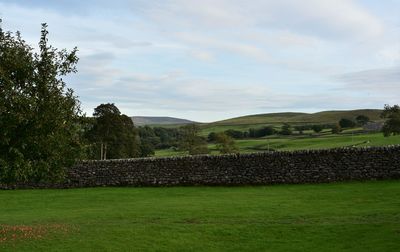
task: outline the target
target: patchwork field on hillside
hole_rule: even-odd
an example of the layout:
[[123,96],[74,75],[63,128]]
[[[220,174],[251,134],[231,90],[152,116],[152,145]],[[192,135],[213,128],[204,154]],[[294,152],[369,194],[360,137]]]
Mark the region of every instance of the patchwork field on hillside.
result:
[[[350,147],[354,146],[357,147],[378,146],[393,145],[400,144],[400,135],[388,137],[384,137],[382,133],[364,133],[360,134],[348,132],[345,132],[341,134],[333,134],[327,133],[308,135],[276,136],[272,136],[263,138],[252,139],[234,140],[238,146],[241,153],[247,153],[274,150],[292,150],[315,149],[321,149],[345,147]],[[188,153],[182,151],[177,151],[173,149],[165,149],[163,150],[156,150],[156,156],[169,156],[184,155]],[[208,147],[210,150],[211,154],[219,154],[214,144],[209,144]]]
[[381,120],[380,115],[382,112],[382,110],[372,109],[361,109],[359,110],[337,111],[325,111],[314,113],[298,113],[294,112],[280,113],[260,114],[256,115],[251,115],[234,118],[211,123],[213,125],[231,125],[254,124],[288,123],[295,124],[318,123],[333,123],[337,122],[342,118],[353,119],[359,115],[363,115],[368,116],[371,121]]

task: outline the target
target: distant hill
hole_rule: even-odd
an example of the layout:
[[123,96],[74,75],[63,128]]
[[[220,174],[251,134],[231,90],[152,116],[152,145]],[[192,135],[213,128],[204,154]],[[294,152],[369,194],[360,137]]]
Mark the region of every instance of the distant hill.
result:
[[287,123],[296,124],[319,123],[333,123],[337,122],[342,118],[354,119],[359,115],[364,115],[369,117],[373,121],[379,121],[382,110],[374,109],[362,109],[358,110],[338,111],[325,111],[314,113],[298,113],[294,112],[261,114],[244,116],[220,121],[214,122],[210,125],[239,125],[262,124],[278,124]]
[[135,126],[154,125],[182,125],[186,124],[197,123],[192,121],[184,119],[169,117],[157,117],[139,116],[135,116],[131,117],[135,125]]
[[[209,123],[199,123],[203,130],[203,135],[207,134],[212,131],[217,132],[229,129],[246,130],[251,127],[256,127],[264,125],[274,125],[278,126],[287,123],[294,125],[336,123],[342,118],[354,119],[359,115],[364,115],[369,117],[373,121],[381,121],[380,115],[383,110],[375,109],[360,109],[358,110],[334,111],[325,111],[314,113],[287,112],[250,115]],[[175,127],[196,122],[184,119],[169,117],[157,117],[135,116],[131,118],[136,126],[140,126],[147,125],[154,126]]]

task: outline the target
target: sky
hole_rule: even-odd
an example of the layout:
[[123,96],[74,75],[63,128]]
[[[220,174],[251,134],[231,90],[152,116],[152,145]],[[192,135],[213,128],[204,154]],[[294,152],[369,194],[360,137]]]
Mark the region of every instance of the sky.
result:
[[73,89],[81,102],[83,111],[90,116],[95,107],[102,103],[113,103],[125,114],[132,116],[169,116],[189,119],[202,122],[209,122],[243,115],[278,112],[314,112],[326,110],[343,110],[363,108],[383,108],[384,104],[400,104],[400,0],[218,0],[57,0],[0,0],[0,15],[3,31],[21,31],[23,39],[36,48],[40,35],[41,23],[48,23],[49,43],[57,48],[71,49],[77,45],[79,52],[78,73],[66,78],[67,86]]

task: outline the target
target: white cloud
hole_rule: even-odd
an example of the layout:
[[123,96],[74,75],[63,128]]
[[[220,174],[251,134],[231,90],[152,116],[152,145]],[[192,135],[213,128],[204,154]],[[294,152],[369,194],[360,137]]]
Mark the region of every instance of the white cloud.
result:
[[211,53],[207,51],[196,50],[192,50],[190,53],[191,56],[199,60],[205,61],[207,62],[211,62],[215,60],[215,56]]
[[378,59],[382,60],[383,61],[387,61],[395,63],[400,63],[400,43],[396,46],[391,46],[385,47],[378,51],[377,55]]
[[170,25],[179,29],[191,27],[197,30],[206,30],[210,28],[217,29],[239,29],[245,27],[253,27],[268,28],[288,30],[301,30],[306,33],[315,35],[331,37],[332,33],[338,36],[349,37],[358,36],[364,38],[368,38],[380,36],[384,29],[382,22],[376,17],[354,0],[307,0],[303,1],[291,0],[283,0],[279,1],[271,0],[255,0],[251,1],[235,0],[205,0],[200,3],[196,0],[172,0],[168,1],[164,1],[160,4],[155,4],[152,2],[148,4],[148,15],[151,17],[164,29]]
[[[364,108],[368,107],[371,104],[376,104],[380,105],[379,108],[383,107],[383,104],[399,104],[400,82],[400,66],[387,68],[373,69],[348,73],[334,77],[345,85],[338,90],[342,93],[347,93]],[[347,105],[351,103],[348,101],[344,101],[341,99],[340,101]]]
[[[357,1],[351,0],[312,0],[302,1],[289,0],[285,1],[279,1],[282,5],[281,7],[288,9],[293,15],[293,22],[291,25],[298,27],[305,24],[308,28],[319,28],[315,31],[322,33],[330,38],[332,34],[347,37],[357,36],[361,38],[376,38],[383,34],[384,28],[383,23],[375,16],[366,9],[361,6]],[[314,31],[309,31],[309,33],[313,33]]]
[[175,34],[175,37],[187,43],[193,44],[195,46],[201,46],[205,48],[217,49],[221,51],[227,51],[233,53],[239,54],[243,56],[249,57],[260,60],[264,60],[269,57],[267,52],[259,47],[253,45],[236,42],[233,42],[229,40],[225,40],[220,38],[214,38],[206,35],[193,33],[194,32],[181,32]]

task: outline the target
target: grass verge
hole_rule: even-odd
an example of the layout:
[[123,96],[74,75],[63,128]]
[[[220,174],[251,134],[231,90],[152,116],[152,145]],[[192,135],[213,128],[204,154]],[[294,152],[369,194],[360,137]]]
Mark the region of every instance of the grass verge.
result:
[[[183,187],[161,188],[99,188],[60,190],[32,190],[0,191],[0,247],[0,251],[206,251],[400,251],[400,181],[381,181],[379,182],[362,182],[310,185],[287,185],[248,187]],[[1,240],[5,237],[12,237],[11,231],[1,232],[6,227],[7,231],[15,227],[22,227],[34,230],[44,227],[44,231],[36,231],[41,237],[33,237]]]

